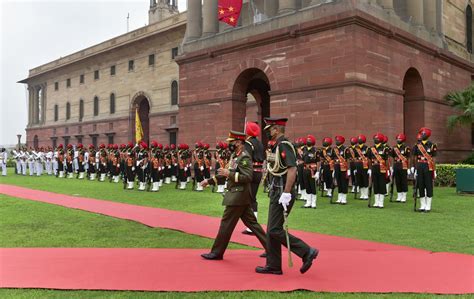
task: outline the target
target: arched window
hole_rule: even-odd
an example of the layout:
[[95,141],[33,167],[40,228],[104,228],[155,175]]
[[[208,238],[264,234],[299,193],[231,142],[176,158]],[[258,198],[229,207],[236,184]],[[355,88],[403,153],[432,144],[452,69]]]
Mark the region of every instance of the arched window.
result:
[[111,93],[110,98],[110,113],[113,114],[115,113],[115,94],[113,93]]
[[177,81],[172,81],[171,88],[171,105],[178,105],[178,85]]
[[69,102],[67,102],[66,107],[66,120],[69,120],[70,119],[71,111],[71,107]]
[[473,53],[473,19],[472,8],[469,4],[466,9],[466,39],[467,41],[466,46],[467,50],[469,53]]
[[97,96],[94,97],[93,106],[94,112],[94,116],[97,116],[99,113],[99,100]]
[[81,99],[79,103],[79,121],[82,121],[84,116],[84,101]]
[[58,105],[56,105],[58,104],[54,105],[54,121],[58,121]]

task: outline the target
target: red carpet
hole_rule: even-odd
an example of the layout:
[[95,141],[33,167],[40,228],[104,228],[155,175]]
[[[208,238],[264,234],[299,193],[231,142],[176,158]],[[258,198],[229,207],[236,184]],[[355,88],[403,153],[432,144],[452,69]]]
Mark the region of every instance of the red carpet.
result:
[[[248,290],[263,290],[286,291],[300,289],[334,292],[399,292],[455,294],[460,293],[474,293],[474,257],[470,255],[447,253],[434,253],[424,250],[407,247],[298,231],[291,231],[313,246],[319,248],[321,252],[313,268],[303,276],[298,270],[302,262],[295,256],[295,268],[289,269],[284,262],[284,276],[267,276],[254,274],[255,265],[263,265],[264,259],[258,258],[259,251],[228,250],[224,261],[204,261],[198,255],[208,250],[161,249],[0,249],[0,287],[74,289],[152,290],[171,291]],[[179,230],[187,233],[214,238],[218,228],[219,218],[197,215],[183,212],[124,204],[101,200],[83,198],[7,185],[0,185],[0,193],[16,197],[55,204],[124,219],[129,219],[151,226]],[[255,238],[240,234],[241,226],[234,233],[232,241],[248,245],[259,246]]]
[[326,251],[321,253],[312,269],[302,276],[298,270],[301,264],[299,259],[291,270],[285,267],[283,276],[255,274],[254,269],[256,265],[261,265],[264,260],[258,257],[258,251],[230,250],[223,261],[205,261],[198,256],[203,250],[185,249],[35,249],[0,249],[0,257],[2,261],[0,287],[17,288],[90,289],[116,290],[185,291],[236,291],[247,290],[288,291],[300,289],[329,292],[390,292],[435,293],[449,294],[474,292],[473,281],[473,257],[445,253],[431,254],[418,251],[382,251],[378,252],[358,251]]

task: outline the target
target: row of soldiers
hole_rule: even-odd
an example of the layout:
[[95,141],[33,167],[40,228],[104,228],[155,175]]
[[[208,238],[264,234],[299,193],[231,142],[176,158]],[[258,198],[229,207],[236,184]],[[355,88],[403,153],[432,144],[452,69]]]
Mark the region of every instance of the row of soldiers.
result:
[[416,144],[412,147],[406,145],[406,136],[402,132],[396,136],[396,145],[392,147],[387,145],[388,137],[380,133],[373,135],[373,146],[368,146],[366,136],[362,135],[350,138],[350,146],[344,146],[345,138],[341,136],[335,136],[335,146],[332,146],[332,138],[327,137],[322,140],[322,148],[315,148],[316,138],[310,134],[305,138],[299,138],[295,142],[298,154],[298,182],[299,190],[302,199],[306,200],[305,208],[316,208],[318,185],[322,196],[326,193],[326,196],[331,197],[331,204],[336,185],[338,189],[338,198],[335,203],[347,205],[347,193],[351,184],[355,199],[360,192],[360,200],[370,200],[373,190],[374,202],[369,201],[369,207],[384,208],[384,198],[388,193],[389,189],[392,198],[396,185],[397,195],[396,202],[406,202],[408,189],[408,176],[412,175],[416,181],[415,196],[418,189],[421,204],[420,211],[430,212],[433,193],[433,181],[436,176],[434,157],[437,151],[437,145],[428,140],[432,133],[430,129],[424,127],[419,130]]

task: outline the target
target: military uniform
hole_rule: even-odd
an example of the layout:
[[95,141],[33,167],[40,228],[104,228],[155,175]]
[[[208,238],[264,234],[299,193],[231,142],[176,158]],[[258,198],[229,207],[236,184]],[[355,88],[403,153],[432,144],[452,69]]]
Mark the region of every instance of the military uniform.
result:
[[90,144],[89,146],[88,165],[88,171],[89,179],[93,181],[94,180],[96,179],[96,167],[97,163],[96,158],[96,151],[94,145]]
[[146,189],[146,183],[148,164],[148,157],[149,159],[148,151],[146,143],[142,142],[140,145],[141,148],[138,154],[136,162],[137,178],[138,176],[139,185],[138,190],[143,191]]
[[332,158],[335,163],[334,170],[334,176],[337,183],[338,189],[338,200],[335,202],[343,205],[347,204],[348,183],[350,174],[348,164],[348,151],[344,145],[345,139],[343,136],[335,136],[336,146],[333,150]]
[[2,176],[6,176],[7,174],[7,166],[6,166],[8,155],[7,150],[6,152],[5,148],[1,148],[0,151],[0,165],[2,169]]
[[406,202],[406,197],[408,190],[408,175],[410,171],[410,167],[409,162],[410,159],[411,149],[404,143],[406,139],[405,135],[402,133],[397,135],[397,145],[392,148],[391,155],[394,161],[393,166],[393,178],[396,185],[397,193],[397,202]]
[[73,178],[74,176],[73,165],[74,155],[74,151],[72,145],[69,144],[67,147],[66,156],[66,170],[67,178]]
[[323,147],[320,151],[321,161],[322,180],[324,184],[324,188],[327,192],[327,196],[330,197],[332,196],[333,188],[333,183],[334,161],[332,157],[334,154],[333,149],[331,146],[332,142],[332,138],[327,137],[323,139]]
[[347,148],[347,156],[349,161],[350,173],[350,177],[352,189],[351,193],[357,193],[358,189],[356,177],[356,166],[357,164],[356,151],[355,147],[357,146],[357,138],[355,137],[350,138],[351,146]]
[[303,147],[302,152],[302,157],[304,168],[302,174],[302,178],[305,192],[302,194],[305,195],[306,193],[306,202],[304,208],[317,208],[317,187],[316,182],[319,178],[318,166],[319,160],[319,154],[315,146],[316,138],[312,135],[308,135],[306,141],[306,146]]
[[200,142],[196,142],[196,147],[194,151],[194,178],[196,185],[196,191],[201,191],[203,190],[201,185],[200,184],[204,179],[204,155],[203,144]]
[[384,197],[387,192],[386,185],[386,180],[389,175],[389,168],[387,165],[387,160],[389,156],[388,148],[383,145],[381,141],[384,136],[379,133],[374,136],[374,141],[375,145],[371,147],[368,153],[368,158],[371,159],[371,171],[373,192],[375,197],[375,201],[373,207],[382,208],[384,207]]
[[[250,184],[252,180],[252,174],[253,172],[251,159],[245,151],[237,152],[232,155],[229,167],[229,175],[227,179],[227,184],[228,192],[224,193],[224,198],[222,203],[225,207],[220,226],[219,231],[212,247],[211,253],[201,255],[207,259],[222,259],[231,237],[233,231],[239,219],[241,219],[245,225],[251,229],[264,248],[266,248],[266,242],[265,233],[252,212],[251,205],[251,188]],[[232,131],[229,134],[228,141],[240,140],[244,142],[246,134]],[[217,177],[207,180],[208,184],[217,185]]]
[[78,154],[77,158],[78,164],[78,179],[84,179],[85,173],[85,152],[82,144],[78,144],[77,149]]
[[371,174],[371,170],[369,168],[369,160],[367,156],[369,148],[365,144],[367,138],[363,135],[358,135],[358,144],[355,148],[357,161],[356,166],[356,178],[357,184],[360,189],[360,199],[365,200],[369,200],[369,178]]

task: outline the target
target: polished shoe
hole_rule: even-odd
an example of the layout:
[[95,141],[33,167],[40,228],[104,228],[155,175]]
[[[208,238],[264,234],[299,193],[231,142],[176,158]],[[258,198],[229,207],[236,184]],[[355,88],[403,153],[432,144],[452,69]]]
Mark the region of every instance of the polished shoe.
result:
[[249,235],[256,235],[251,231],[246,230],[242,231],[242,234]]
[[317,258],[319,252],[318,250],[314,248],[310,248],[309,252],[306,255],[303,259],[303,264],[301,268],[300,267],[300,272],[303,274],[309,270],[312,265],[313,261],[313,260]]
[[260,253],[259,257],[264,258],[265,258],[267,257],[267,253],[265,252],[261,254]]
[[283,273],[281,269],[274,269],[267,266],[261,267],[262,266],[257,266],[255,270],[257,273],[264,274],[269,274],[282,275]]
[[223,258],[223,257],[216,254],[216,253],[211,252],[209,253],[201,254],[201,258],[202,257],[207,260],[222,260]]

